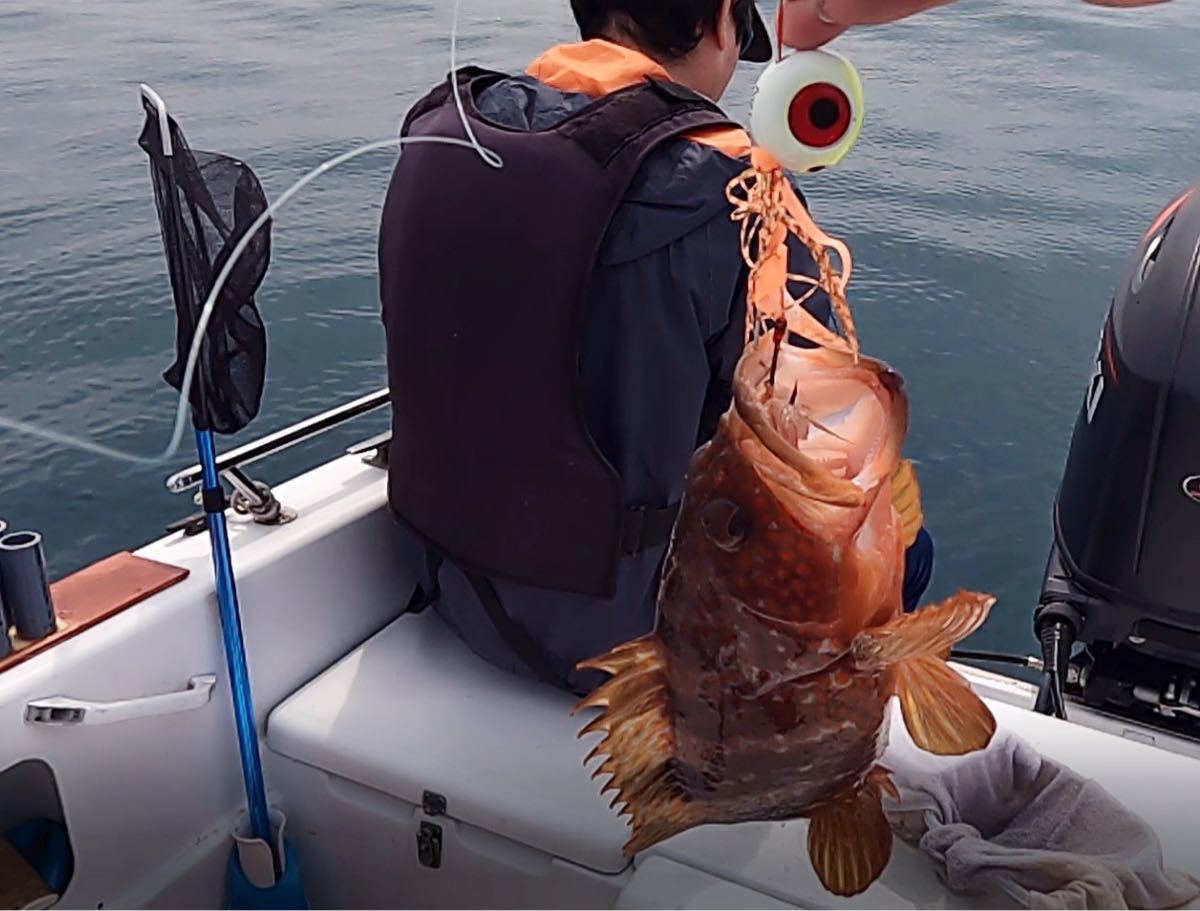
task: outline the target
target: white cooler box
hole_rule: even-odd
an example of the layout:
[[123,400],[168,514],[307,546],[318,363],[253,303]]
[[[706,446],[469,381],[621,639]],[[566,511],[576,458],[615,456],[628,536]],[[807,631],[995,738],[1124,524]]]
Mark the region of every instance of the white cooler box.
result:
[[573,696],[493,668],[475,656],[431,611],[400,618],[282,703],[268,718],[268,777],[288,818],[288,831],[297,848],[309,898],[315,907],[502,907],[553,908],[646,907],[784,907],[778,901],[664,857],[634,868],[620,853],[629,828],[599,795],[600,780],[594,781],[582,760],[600,736],[576,737],[587,717],[570,715]]

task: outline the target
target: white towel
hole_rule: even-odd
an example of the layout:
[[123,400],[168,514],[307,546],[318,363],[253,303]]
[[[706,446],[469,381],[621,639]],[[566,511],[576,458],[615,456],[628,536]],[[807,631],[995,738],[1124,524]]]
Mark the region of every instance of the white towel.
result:
[[[983,893],[997,887],[1025,908],[1114,908],[1163,909],[1183,906],[1200,896],[1200,878],[1165,868],[1159,839],[1149,825],[1097,784],[1040,755],[1032,746],[1012,733],[998,731],[988,748],[952,762],[934,761],[909,743],[894,742],[883,759],[901,794],[899,805],[889,800],[887,809],[897,832],[932,858],[945,884],[956,893]],[[1194,802],[1200,817],[1200,781],[1197,793],[1180,797]]]

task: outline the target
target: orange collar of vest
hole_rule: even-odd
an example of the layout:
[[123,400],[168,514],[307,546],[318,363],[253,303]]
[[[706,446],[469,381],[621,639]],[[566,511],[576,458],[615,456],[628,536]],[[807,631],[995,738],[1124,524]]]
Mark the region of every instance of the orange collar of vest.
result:
[[[589,40],[559,45],[551,48],[534,60],[527,69],[527,74],[559,91],[583,93],[592,97],[600,97],[620,90],[649,77],[670,81],[671,77],[664,67],[642,52],[602,39]],[[740,128],[718,127],[704,129],[688,135],[691,140],[714,148],[730,157],[743,158],[750,154],[751,144],[748,134]]]
[[579,92],[597,98],[637,83],[647,77],[670,80],[670,76],[664,68],[650,57],[636,50],[602,39],[592,39],[586,41],[558,45],[549,49],[532,62],[527,71],[529,75],[558,90],[568,92]]

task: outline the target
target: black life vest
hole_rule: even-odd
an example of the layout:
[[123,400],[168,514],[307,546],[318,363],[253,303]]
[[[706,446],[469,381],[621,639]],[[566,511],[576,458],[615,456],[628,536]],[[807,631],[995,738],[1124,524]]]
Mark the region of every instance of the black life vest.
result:
[[[591,439],[581,408],[578,336],[590,278],[607,228],[643,159],[661,143],[702,127],[733,125],[715,104],[676,84],[651,79],[602,97],[545,131],[516,130],[490,123],[476,109],[474,98],[506,75],[470,67],[457,74],[464,111],[478,140],[503,158],[503,168],[491,168],[472,150],[432,144],[409,144],[400,156],[384,206],[380,236],[380,272],[393,420],[389,459],[389,499],[392,512],[426,544],[432,561],[450,560],[473,579],[488,577],[600,598],[612,597],[619,560],[667,541],[679,504],[626,502],[620,477]],[[465,136],[449,79],[413,106],[401,130],[404,136]]]

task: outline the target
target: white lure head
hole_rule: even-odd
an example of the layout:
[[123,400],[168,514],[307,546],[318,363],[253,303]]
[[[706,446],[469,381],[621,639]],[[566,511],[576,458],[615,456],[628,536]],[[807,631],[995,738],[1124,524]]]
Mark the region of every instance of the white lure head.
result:
[[795,52],[765,68],[757,83],[751,113],[751,135],[756,144],[774,155],[783,167],[801,173],[812,173],[838,163],[855,143],[861,128],[864,108],[861,81],[856,70],[844,56],[824,48],[815,50]]

